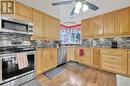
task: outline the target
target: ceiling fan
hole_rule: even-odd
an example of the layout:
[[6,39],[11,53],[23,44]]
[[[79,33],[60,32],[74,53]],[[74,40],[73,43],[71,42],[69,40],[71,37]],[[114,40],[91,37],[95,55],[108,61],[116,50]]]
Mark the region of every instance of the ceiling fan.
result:
[[100,8],[95,5],[85,0],[68,0],[66,1],[61,1],[53,3],[52,2],[52,6],[57,6],[62,5],[75,3],[75,5],[70,14],[70,16],[74,16],[72,15],[77,14],[81,11],[81,8],[83,12],[88,11],[86,10],[90,9],[95,11],[99,9]]

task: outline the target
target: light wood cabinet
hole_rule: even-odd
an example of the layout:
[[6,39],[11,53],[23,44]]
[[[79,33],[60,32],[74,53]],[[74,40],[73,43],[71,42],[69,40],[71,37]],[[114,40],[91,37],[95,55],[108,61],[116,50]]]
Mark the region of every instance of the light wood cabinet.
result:
[[43,65],[44,67],[44,63],[43,60],[44,62],[43,56],[42,52],[43,54],[42,49],[43,48],[38,48],[36,51],[36,59],[35,57],[36,61],[36,75],[38,75],[42,73],[43,73],[44,69],[44,68]]
[[33,9],[33,18],[34,30],[33,39],[43,39],[44,37],[44,33],[43,35],[44,29],[44,20],[43,22],[44,16],[40,11]]
[[57,53],[57,48],[38,48],[36,51],[36,74],[38,75],[43,73],[57,66],[57,59],[58,55],[57,57],[58,51]]
[[104,32],[103,23],[103,16],[102,15],[100,16],[94,17],[93,20],[94,22],[93,29],[95,33],[95,37],[94,38],[100,37],[104,36]]
[[110,71],[115,73],[126,74],[127,74],[127,51],[126,50],[114,49],[101,49],[100,54],[100,64],[102,69]]
[[128,51],[128,75],[130,75],[130,51]]
[[16,2],[15,5],[15,17],[19,19],[24,21],[28,21],[32,22],[32,15],[33,17],[32,13],[33,9],[30,7],[19,2]]
[[71,47],[67,48],[67,61],[75,61],[75,48],[74,47]]
[[93,67],[98,68],[100,68],[100,48],[94,48],[93,51]]
[[45,15],[44,19],[45,29],[45,39],[48,39],[59,40],[60,34],[60,21],[50,16],[46,15]]
[[57,48],[45,48],[47,49],[43,49],[44,54],[43,57],[46,58],[46,63],[45,61],[46,65],[46,69],[45,67],[46,71],[51,69],[57,66],[57,61],[58,55],[57,57],[58,52]]
[[87,38],[86,34],[87,30],[86,28],[87,28],[86,20],[83,20],[81,24],[82,37],[82,39],[86,39]]
[[108,13],[103,15],[103,22],[104,30],[104,34],[106,37],[110,37],[108,36],[112,37],[117,35],[117,11],[113,11],[115,12]]
[[103,16],[99,16],[85,20],[83,20],[81,24],[82,26],[82,35],[83,39],[88,38],[95,38],[100,37],[104,35],[103,22]]
[[118,10],[118,16],[117,14],[118,18],[118,24],[117,22],[118,26],[118,36],[125,36],[130,35],[130,7],[124,9]]
[[94,32],[93,31],[94,27],[93,29],[93,23],[92,19],[88,19],[87,21],[86,19],[86,38],[90,38],[94,37]]
[[[91,66],[92,64],[92,49],[90,48],[77,48],[76,50],[76,54],[75,59],[76,61],[82,64]],[[80,56],[80,49],[83,49],[84,51],[84,55]]]

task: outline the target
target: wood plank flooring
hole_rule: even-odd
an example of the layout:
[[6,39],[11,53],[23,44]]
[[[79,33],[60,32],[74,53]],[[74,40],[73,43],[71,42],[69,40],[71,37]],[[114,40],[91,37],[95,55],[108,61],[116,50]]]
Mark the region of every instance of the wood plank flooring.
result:
[[46,77],[43,75],[38,76],[37,78],[39,82],[42,86],[116,86],[116,75],[108,72],[104,72],[104,71],[88,67],[87,67],[83,69],[79,69],[72,67],[66,67],[64,71],[52,79],[50,80]]

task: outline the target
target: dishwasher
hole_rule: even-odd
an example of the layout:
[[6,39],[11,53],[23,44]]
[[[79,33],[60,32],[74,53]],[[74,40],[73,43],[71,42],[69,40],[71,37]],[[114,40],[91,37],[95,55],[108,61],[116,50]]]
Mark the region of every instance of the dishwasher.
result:
[[60,47],[58,50],[58,65],[61,65],[67,62],[67,48],[63,47]]

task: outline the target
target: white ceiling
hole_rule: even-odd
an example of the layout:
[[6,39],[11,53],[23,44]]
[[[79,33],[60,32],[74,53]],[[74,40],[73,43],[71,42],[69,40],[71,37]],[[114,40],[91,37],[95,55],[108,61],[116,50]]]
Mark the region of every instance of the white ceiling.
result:
[[71,4],[59,6],[52,6],[51,3],[53,2],[60,1],[64,1],[62,0],[16,0],[18,1],[28,5],[34,8],[38,9],[43,12],[55,17],[61,20],[62,21],[68,22],[69,20],[69,22],[78,21],[91,17],[106,13],[111,11],[126,7],[130,6],[130,0],[87,0],[90,2],[96,5],[100,8],[99,10],[95,11],[90,10],[90,9],[83,13],[82,11],[80,14],[75,15],[72,17],[69,16],[69,15],[71,11],[74,6],[74,4]]

